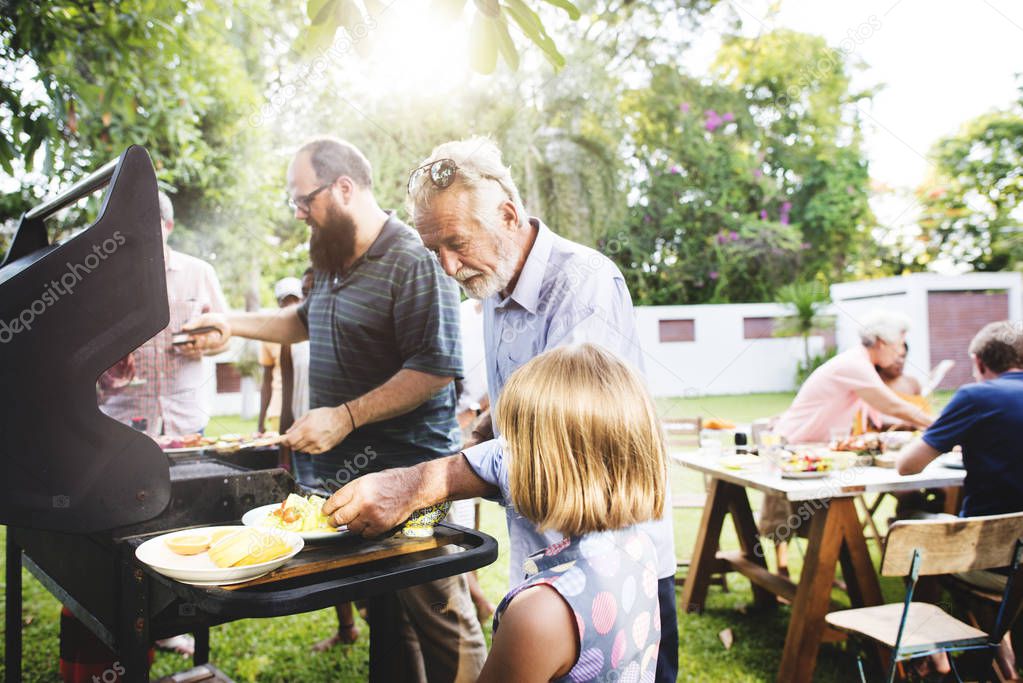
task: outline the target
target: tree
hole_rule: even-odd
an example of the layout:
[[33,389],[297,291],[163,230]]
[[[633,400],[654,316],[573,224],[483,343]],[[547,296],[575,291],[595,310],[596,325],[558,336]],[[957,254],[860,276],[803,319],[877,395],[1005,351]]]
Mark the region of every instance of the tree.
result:
[[629,126],[629,154],[636,182],[629,213],[627,242],[616,257],[639,303],[658,304],[772,300],[778,288],[796,278],[838,278],[846,270],[848,256],[869,239],[873,218],[867,203],[868,173],[858,144],[859,124],[849,110],[864,94],[850,93],[843,56],[818,38],[789,31],[775,31],[753,40],[730,38],[725,41],[715,67],[720,82],[707,82],[686,75],[674,66],[655,67],[648,85],[628,93],[622,100],[623,117]]
[[[263,237],[268,209],[265,132],[246,123],[246,115],[258,105],[264,76],[259,54],[263,33],[280,19],[256,2],[221,3],[150,0],[127,0],[114,4],[67,2],[23,3],[17,12],[0,14],[0,151],[0,167],[19,180],[20,190],[4,197],[3,213],[15,217],[53,188],[66,185],[118,155],[128,144],[140,143],[150,151],[160,183],[175,203],[177,227],[171,241],[216,264],[229,296],[238,302],[250,271],[257,266],[269,246]],[[68,222],[79,225],[99,207],[95,199],[82,211],[73,213]]]
[[752,38],[727,37],[715,62],[715,74],[731,87],[745,94],[753,120],[764,135],[761,146],[763,177],[772,177],[775,184],[767,211],[779,211],[786,204],[793,224],[799,227],[807,247],[801,258],[801,275],[809,279],[821,275],[830,280],[842,276],[849,264],[849,258],[871,241],[871,229],[876,224],[869,206],[869,174],[861,146],[862,137],[857,104],[872,97],[872,90],[852,91],[849,72],[860,65],[850,62],[841,49],[829,46],[823,38],[781,28]]
[[804,361],[797,367],[797,383],[801,384],[827,356],[827,351],[820,361],[816,362],[810,351],[809,339],[813,332],[828,325],[830,321],[819,313],[830,301],[828,289],[816,280],[790,283],[780,288],[776,297],[778,302],[787,306],[791,312],[790,316],[777,320],[774,331],[775,336],[799,336],[803,339]]
[[917,192],[923,208],[919,223],[929,247],[928,253],[931,258],[943,258],[979,271],[994,271],[1017,268],[1023,265],[1023,124],[1023,101],[1013,110],[985,114],[969,122],[955,135],[940,140],[931,152],[936,167],[932,176]]
[[[511,30],[515,29],[542,51],[547,60],[557,68],[564,66],[565,61],[539,14],[523,0],[475,0],[473,15],[469,36],[471,64],[478,73],[491,74],[496,70],[498,55],[513,72],[518,69],[520,58]],[[333,44],[338,30],[343,30],[357,50],[365,50],[368,46],[366,39],[377,18],[386,8],[380,0],[307,0],[306,11],[310,23],[302,32],[296,44],[308,54]],[[465,12],[466,0],[432,0],[432,10],[446,15],[451,19],[459,19]],[[579,19],[580,11],[570,0],[544,0],[534,3],[538,8],[544,4],[560,9],[573,21]]]

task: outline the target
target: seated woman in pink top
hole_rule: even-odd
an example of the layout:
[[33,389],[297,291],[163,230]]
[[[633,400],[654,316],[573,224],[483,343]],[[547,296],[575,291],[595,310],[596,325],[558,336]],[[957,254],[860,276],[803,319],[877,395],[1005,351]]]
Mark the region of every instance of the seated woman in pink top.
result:
[[[902,399],[886,385],[875,366],[890,367],[905,355],[905,340],[910,321],[904,315],[889,311],[875,310],[859,318],[861,344],[839,354],[816,369],[804,383],[789,408],[780,417],[772,429],[789,443],[827,442],[833,429],[849,428],[858,409],[864,408],[863,415],[872,410],[923,430],[934,419],[916,406]],[[758,527],[761,535],[774,541],[777,557],[778,573],[787,575],[787,540],[796,530],[788,527],[788,520],[794,511],[783,497],[765,496]]]
[[790,407],[780,417],[773,431],[781,435],[790,443],[823,442],[829,440],[831,429],[849,426],[858,408],[864,405],[885,415],[889,415],[917,428],[926,428],[933,419],[916,406],[902,399],[884,383],[874,366],[887,367],[893,365],[905,352],[905,340],[909,320],[901,314],[887,311],[874,311],[861,318],[860,337],[862,344],[839,354],[816,369],[803,384]]

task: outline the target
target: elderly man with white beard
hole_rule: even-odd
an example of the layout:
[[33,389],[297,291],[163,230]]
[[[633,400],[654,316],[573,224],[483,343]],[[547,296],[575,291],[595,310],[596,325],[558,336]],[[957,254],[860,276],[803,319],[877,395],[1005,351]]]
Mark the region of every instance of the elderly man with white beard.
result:
[[[442,144],[409,177],[409,204],[416,228],[447,274],[457,280],[467,295],[483,302],[488,389],[492,409],[510,375],[537,354],[562,345],[586,342],[602,345],[642,373],[643,361],[630,295],[620,270],[601,253],[557,236],[538,219],[529,217],[499,150],[489,140],[476,138]],[[324,510],[338,524],[355,522],[368,533],[379,533],[405,519],[414,509],[445,500],[483,496],[505,503],[511,547],[510,579],[513,586],[523,577],[522,562],[530,554],[559,540],[554,534],[541,532],[509,506],[508,468],[500,441],[493,432],[492,420],[484,420],[473,436],[478,443],[451,457],[364,477],[343,487],[326,503]],[[678,640],[674,584],[675,562],[670,501],[661,519],[641,526],[654,542],[658,556],[658,591],[662,631],[656,681],[676,681]]]
[[[287,171],[288,192],[295,217],[311,226],[310,253],[315,275],[313,289],[301,305],[266,313],[237,313],[202,317],[185,328],[214,325],[221,333],[198,336],[196,345],[219,344],[234,335],[286,344],[310,339],[309,385],[311,410],[295,422],[283,439],[295,452],[296,475],[305,486],[332,488],[370,473],[419,463],[447,455],[458,446],[461,436],[455,416],[454,379],[462,375],[457,288],[448,280],[415,232],[377,204],[372,188],[372,168],[362,153],[349,143],[328,138],[311,141],[299,150]],[[369,615],[374,679],[393,681],[475,681],[486,657],[485,643],[463,576],[458,575],[369,599]],[[377,657],[394,644],[383,643],[374,625],[397,611],[406,651]],[[353,520],[351,531],[368,532],[362,523]]]

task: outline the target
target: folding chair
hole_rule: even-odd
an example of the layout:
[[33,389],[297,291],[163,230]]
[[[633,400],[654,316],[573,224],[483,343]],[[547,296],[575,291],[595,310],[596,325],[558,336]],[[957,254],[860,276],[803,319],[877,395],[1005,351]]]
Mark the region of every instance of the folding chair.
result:
[[[909,576],[904,602],[833,612],[826,616],[827,623],[836,629],[872,640],[892,650],[886,680],[893,682],[899,662],[941,652],[950,653],[971,650],[987,650],[992,662],[1001,640],[1018,616],[1023,605],[1023,581],[1016,581],[1023,555],[1023,513],[1016,514],[946,520],[908,520],[896,522],[889,530],[881,568],[882,576]],[[993,630],[985,632],[953,617],[937,606],[912,600],[919,576],[947,574],[1005,567],[1011,568]],[[950,656],[952,670],[957,680],[962,680]],[[861,680],[865,682],[862,660],[858,659]]]

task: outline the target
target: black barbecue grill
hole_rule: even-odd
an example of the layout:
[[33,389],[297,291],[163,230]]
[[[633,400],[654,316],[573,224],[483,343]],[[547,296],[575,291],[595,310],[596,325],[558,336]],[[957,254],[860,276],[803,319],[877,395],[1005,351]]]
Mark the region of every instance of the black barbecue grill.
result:
[[[365,540],[353,535],[320,545],[313,544],[272,574],[237,586],[197,587],[162,577],[135,559],[135,549],[148,538],[176,529],[237,522],[251,508],[280,501],[299,488],[291,475],[279,467],[252,469],[276,460],[245,455],[169,457],[146,435],[103,415],[97,408],[95,384],[101,373],[164,328],[169,321],[155,174],[146,150],[136,146],[56,198],[24,214],[7,257],[0,266],[0,422],[0,523],[7,524],[6,682],[21,680],[21,566],[25,567],[117,656],[126,681],[149,681],[148,651],[153,640],[191,631],[196,635],[196,666],[208,662],[209,627],[241,618],[281,616],[319,609],[479,568],[497,559],[496,541],[483,533],[445,524],[437,527],[434,538]],[[50,244],[44,222],[49,216],[109,183],[98,219],[92,226],[60,244]],[[384,613],[371,616],[370,680],[387,680],[387,659],[393,660],[397,623]]]

